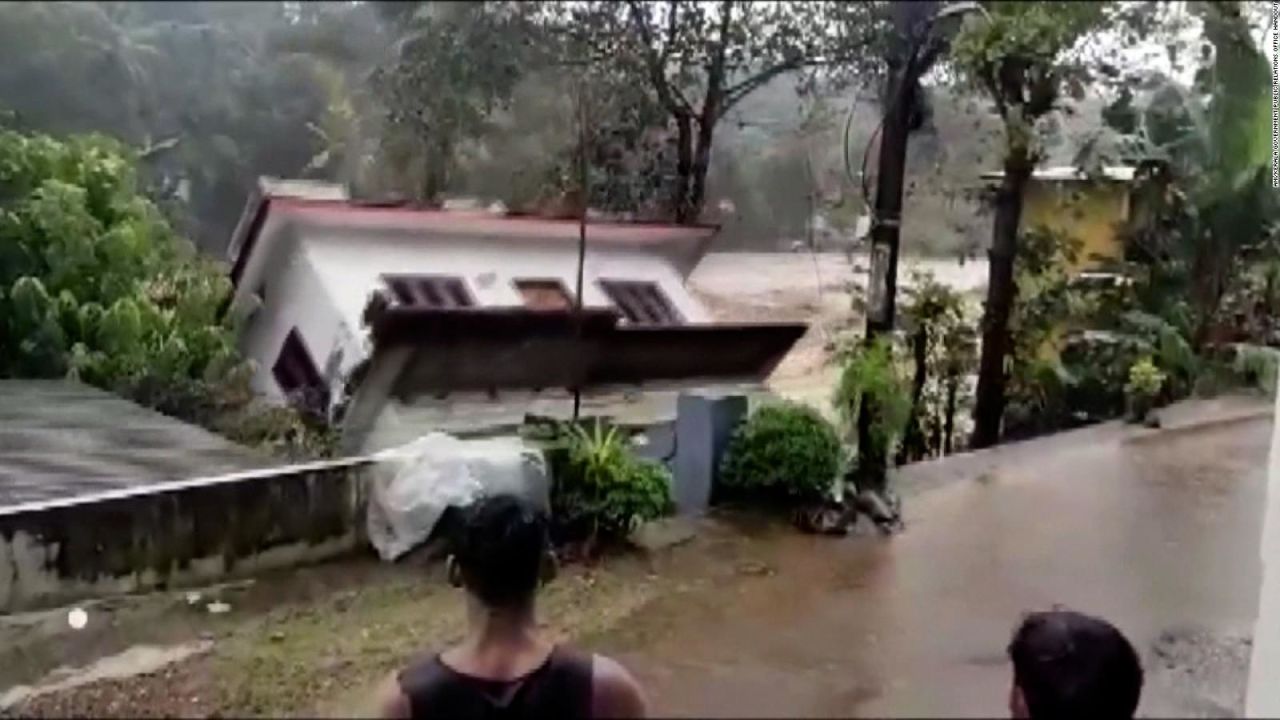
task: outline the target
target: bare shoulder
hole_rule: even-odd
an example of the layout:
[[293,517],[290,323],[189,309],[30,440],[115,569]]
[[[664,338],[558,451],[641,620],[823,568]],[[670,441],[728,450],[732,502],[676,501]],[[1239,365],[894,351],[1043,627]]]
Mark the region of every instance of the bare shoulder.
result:
[[595,654],[593,658],[593,716],[597,718],[644,718],[647,712],[647,701],[639,684],[629,671],[616,661],[603,655]]
[[401,688],[397,675],[393,673],[386,677],[377,689],[376,706],[377,716],[381,718],[394,719],[409,719],[412,715],[409,700]]

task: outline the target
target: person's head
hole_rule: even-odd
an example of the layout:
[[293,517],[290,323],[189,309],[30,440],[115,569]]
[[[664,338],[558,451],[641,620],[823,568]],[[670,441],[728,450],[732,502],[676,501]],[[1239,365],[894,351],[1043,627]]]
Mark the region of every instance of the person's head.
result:
[[1010,710],[1014,717],[1035,719],[1093,717],[1132,718],[1137,708],[1143,682],[1143,674],[1138,655],[1131,643],[1113,626],[1104,620],[1068,610],[1054,610],[1028,614],[1017,629],[1007,650],[1014,675],[1010,698]]
[[497,495],[481,499],[464,510],[455,536],[448,570],[451,583],[466,589],[481,605],[490,610],[523,610],[530,607],[539,584],[547,572],[550,559],[547,523],[544,515],[517,497],[509,495]]

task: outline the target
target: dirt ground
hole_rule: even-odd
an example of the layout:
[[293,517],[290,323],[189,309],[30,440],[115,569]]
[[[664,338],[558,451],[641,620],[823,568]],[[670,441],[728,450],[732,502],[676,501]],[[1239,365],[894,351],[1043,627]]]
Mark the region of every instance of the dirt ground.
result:
[[[189,605],[186,591],[133,597],[87,606],[89,625],[78,632],[68,628],[66,609],[6,619],[0,627],[0,688],[72,677],[95,660],[140,645],[166,647],[201,641],[206,648],[185,660],[132,677],[100,680],[78,687],[36,696],[9,709],[9,713],[29,717],[101,716],[122,717],[345,716],[367,713],[372,686],[417,653],[458,639],[464,620],[462,598],[444,582],[438,564],[419,559],[388,567],[369,557],[263,576],[252,583],[201,591],[199,602]],[[551,633],[588,644],[622,630],[627,618],[651,603],[750,584],[769,572],[762,560],[773,536],[793,531],[758,518],[706,519],[694,541],[655,555],[626,553],[603,559],[596,566],[570,566],[546,589],[540,602]],[[209,614],[207,604],[215,599],[231,606],[226,614]]]

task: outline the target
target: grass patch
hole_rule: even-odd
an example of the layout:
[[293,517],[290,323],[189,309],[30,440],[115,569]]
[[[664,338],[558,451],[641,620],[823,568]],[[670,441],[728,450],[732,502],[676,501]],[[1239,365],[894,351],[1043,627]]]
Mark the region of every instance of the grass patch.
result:
[[[397,579],[358,590],[347,590],[320,601],[280,608],[245,623],[217,645],[211,666],[219,711],[231,715],[282,715],[326,711],[346,715],[361,711],[379,682],[422,652],[440,649],[461,638],[465,629],[465,603],[463,595],[446,584],[439,568],[412,578]],[[608,568],[577,567],[566,570],[540,594],[540,612],[552,634],[566,641],[603,633],[651,600],[659,586],[634,557],[611,558]]]

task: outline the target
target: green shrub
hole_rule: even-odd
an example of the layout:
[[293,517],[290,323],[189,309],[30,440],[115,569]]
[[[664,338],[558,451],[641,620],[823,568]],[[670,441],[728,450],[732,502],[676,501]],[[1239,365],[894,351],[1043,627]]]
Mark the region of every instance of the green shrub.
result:
[[904,431],[911,414],[910,388],[904,374],[894,361],[891,340],[879,338],[869,346],[861,343],[841,352],[843,367],[833,399],[834,404],[844,427],[852,434],[864,398],[871,398],[875,412],[871,425],[871,439],[878,447],[878,456],[887,458]]
[[1167,379],[1167,375],[1158,368],[1150,358],[1143,358],[1132,365],[1129,371],[1128,380],[1124,387],[1124,391],[1129,411],[1130,419],[1135,422],[1141,422],[1155,405]]
[[1280,352],[1274,348],[1245,344],[1218,346],[1210,352],[1203,363],[1203,370],[1196,379],[1195,393],[1202,396],[1211,396],[1230,391],[1247,390],[1259,390],[1270,396],[1275,396],[1280,364]]
[[1125,392],[1132,397],[1144,397],[1154,400],[1161,390],[1166,379],[1166,375],[1158,368],[1150,358],[1143,358],[1132,366],[1129,373],[1129,380],[1125,387]]
[[[1071,332],[1067,337],[1059,354],[1062,376],[1061,391],[1049,394],[1055,400],[1051,404],[1032,407],[1031,418],[1047,431],[1121,416],[1135,409],[1126,388],[1132,368],[1146,360],[1165,377],[1161,386],[1150,402],[1151,406],[1171,402],[1187,395],[1203,372],[1202,363],[1175,326],[1162,317],[1131,309],[1106,319],[1107,329]],[[1021,390],[1027,384],[1020,380],[1016,385]]]
[[1280,354],[1273,348],[1242,344],[1236,347],[1234,370],[1245,386],[1260,389],[1269,395],[1274,395],[1276,391],[1278,368],[1280,364]]
[[635,457],[627,446],[625,436],[615,427],[607,428],[597,421],[589,428],[572,424],[560,426],[548,451],[553,477],[551,500],[553,519],[559,539],[572,540],[594,537],[617,539],[624,537],[642,522],[662,517],[672,510],[670,472],[661,464]]
[[1103,403],[1107,401],[1077,390],[1080,380],[1069,368],[1064,359],[1049,357],[1018,363],[1017,374],[1009,380],[1009,396],[1004,414],[1002,435],[1007,440],[1023,439],[1069,427],[1078,419],[1073,414],[1081,408],[1067,402],[1069,396],[1073,401],[1081,398]]
[[829,494],[840,468],[841,445],[834,427],[816,411],[804,405],[786,403],[759,407],[735,432],[721,467],[720,481],[726,489],[744,496],[802,501],[816,500]]
[[1189,391],[1199,370],[1200,362],[1187,340],[1175,326],[1161,317],[1140,311],[1130,311],[1119,315],[1119,329],[1135,339],[1132,344],[1136,352],[1146,352],[1151,361],[1165,376],[1164,388],[1173,390],[1175,395],[1181,397]]

